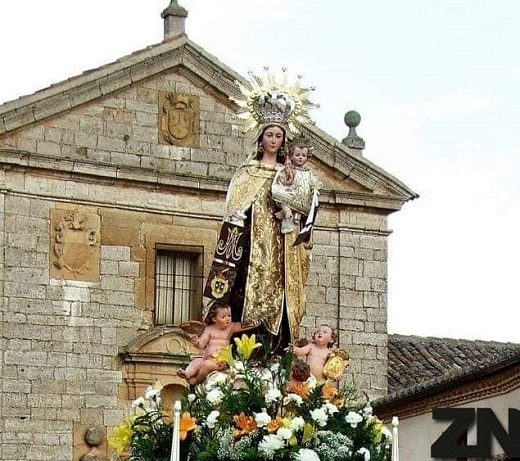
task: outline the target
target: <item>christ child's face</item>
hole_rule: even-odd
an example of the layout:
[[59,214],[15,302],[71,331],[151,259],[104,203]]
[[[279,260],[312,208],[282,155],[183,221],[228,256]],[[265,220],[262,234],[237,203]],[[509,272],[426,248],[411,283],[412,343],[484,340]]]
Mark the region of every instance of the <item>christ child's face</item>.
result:
[[291,158],[293,165],[297,167],[301,167],[305,165],[308,159],[308,149],[307,147],[303,147],[295,146]]
[[266,128],[262,135],[261,144],[264,150],[264,154],[275,156],[282,145],[284,141],[284,131],[280,127],[276,126],[271,126]]
[[219,307],[216,314],[214,318],[214,322],[218,329],[224,329],[226,328],[230,325],[231,321],[231,309],[228,307]]
[[333,343],[333,333],[331,327],[330,327],[326,325],[321,325],[315,332],[313,337],[314,341],[317,345],[323,345],[328,346],[328,345]]

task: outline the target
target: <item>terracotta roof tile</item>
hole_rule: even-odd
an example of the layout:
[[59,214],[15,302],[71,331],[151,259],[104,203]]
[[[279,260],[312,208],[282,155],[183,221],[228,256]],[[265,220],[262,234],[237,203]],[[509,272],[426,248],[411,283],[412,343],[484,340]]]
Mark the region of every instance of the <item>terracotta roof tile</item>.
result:
[[436,383],[441,379],[447,379],[451,376],[477,369],[499,362],[510,356],[520,353],[520,344],[489,341],[444,338],[409,336],[393,334],[388,337],[388,392],[391,394],[418,386],[422,386],[433,379]]

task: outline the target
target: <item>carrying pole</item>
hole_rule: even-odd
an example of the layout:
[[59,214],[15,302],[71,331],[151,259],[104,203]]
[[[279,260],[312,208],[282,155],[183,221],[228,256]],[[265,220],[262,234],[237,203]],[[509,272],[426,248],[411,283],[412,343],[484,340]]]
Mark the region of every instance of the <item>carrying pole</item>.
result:
[[391,461],[399,461],[399,452],[398,431],[399,421],[397,416],[392,417],[392,442],[391,457]]
[[179,436],[180,426],[180,421],[181,401],[175,401],[174,406],[174,415],[173,428],[172,441],[170,461],[180,461],[180,440]]

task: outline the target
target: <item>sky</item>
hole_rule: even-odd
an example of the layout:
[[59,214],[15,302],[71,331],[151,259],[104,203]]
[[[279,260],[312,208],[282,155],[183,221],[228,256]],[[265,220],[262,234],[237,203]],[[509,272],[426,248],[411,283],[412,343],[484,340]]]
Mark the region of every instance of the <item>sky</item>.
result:
[[[288,0],[178,0],[189,12],[185,27],[189,38],[243,76],[268,66],[273,72],[285,67],[316,87],[312,100],[321,106],[311,114],[319,127],[340,141],[349,132],[342,119],[348,110],[357,110],[363,118],[356,132],[366,141],[364,156],[421,195],[390,216],[388,280],[388,327],[390,333],[520,343],[518,316],[520,276],[520,240],[518,233],[520,190],[520,3],[516,0],[323,0],[319,2]],[[160,14],[170,0],[92,0],[85,2],[67,0],[25,0],[21,2],[5,1],[0,4],[0,104],[34,92],[163,40],[163,23]]]

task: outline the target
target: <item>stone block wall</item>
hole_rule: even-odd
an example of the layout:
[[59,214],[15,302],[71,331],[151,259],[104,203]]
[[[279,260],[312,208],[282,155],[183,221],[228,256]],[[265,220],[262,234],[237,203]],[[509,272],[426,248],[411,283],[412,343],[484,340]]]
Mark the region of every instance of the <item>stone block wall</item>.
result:
[[[2,328],[3,332],[2,379],[2,460],[72,459],[72,437],[81,440],[81,435],[74,432],[75,428],[102,427],[109,428],[118,425],[128,410],[128,401],[120,398],[125,395],[122,366],[119,353],[142,332],[153,325],[153,258],[156,243],[201,244],[209,248],[216,239],[217,220],[213,224],[213,229],[203,229],[207,222],[196,227],[196,221],[159,214],[46,200],[11,193],[2,196],[4,207],[0,217],[3,229],[4,255],[2,290]],[[99,257],[88,262],[99,267],[99,279],[95,281],[50,278],[54,258],[52,237],[53,212],[64,209],[96,214],[101,220]],[[209,266],[211,254],[208,250],[206,257]]]
[[[2,346],[0,352],[2,407],[0,460],[75,460],[88,451],[79,432],[98,425],[106,430],[118,424],[128,410],[120,351],[153,326],[154,265],[155,249],[158,244],[198,246],[203,248],[204,276],[208,274],[221,217],[227,181],[252,150],[252,138],[241,133],[228,103],[193,85],[187,78],[173,73],[146,80],[117,93],[0,137],[0,151],[3,167],[0,172],[0,285]],[[315,326],[326,322],[339,332],[339,343],[352,356],[348,378],[374,398],[386,393],[386,217],[371,210],[325,202],[321,208],[314,237],[313,261],[307,290],[309,313],[304,320],[304,333],[310,335]],[[187,93],[200,98],[200,131],[198,148],[158,143],[159,95],[161,91]],[[70,267],[67,275],[60,264],[57,225],[66,213],[95,217],[96,228],[90,242],[96,251],[85,252],[84,266]],[[86,278],[86,270],[97,269]]]
[[[0,138],[0,148],[31,154],[37,154],[38,158],[30,158],[34,162],[55,159],[67,160],[71,170],[78,173],[81,161],[95,164],[98,168],[110,170],[115,177],[118,166],[168,174],[187,174],[200,177],[230,178],[235,168],[246,159],[246,153],[252,152],[252,143],[250,137],[245,137],[241,132],[230,108],[191,84],[185,77],[175,74],[168,74],[131,87],[109,97],[103,98],[99,103],[77,108],[41,123]],[[200,147],[196,148],[159,144],[158,120],[161,115],[159,109],[159,92],[172,92],[192,94],[200,99]]]
[[347,350],[350,357],[350,365],[346,375],[346,381],[367,392],[371,399],[385,395],[387,391],[387,379],[386,375],[387,359],[387,244],[388,233],[386,217],[382,215],[376,217],[354,208],[345,213],[338,213],[329,206],[324,204],[314,235],[313,259],[307,289],[307,316],[303,319],[308,338],[312,335],[313,329],[323,323],[330,325],[338,332],[338,341],[341,347]]
[[[103,246],[100,262],[101,278],[98,282],[53,279],[49,277],[49,235],[50,213],[54,205],[51,201],[13,195],[6,195],[0,219],[4,228],[4,246],[5,262],[3,274],[2,298],[3,302],[2,445],[1,460],[26,459],[39,460],[72,458],[73,423],[81,421],[84,425],[101,425],[109,427],[117,424],[125,413],[118,402],[118,389],[121,384],[122,374],[118,360],[118,352],[134,334],[142,316],[135,306],[134,286],[136,263],[131,261],[129,246]],[[116,267],[117,277],[110,276],[105,272],[112,262]]]

